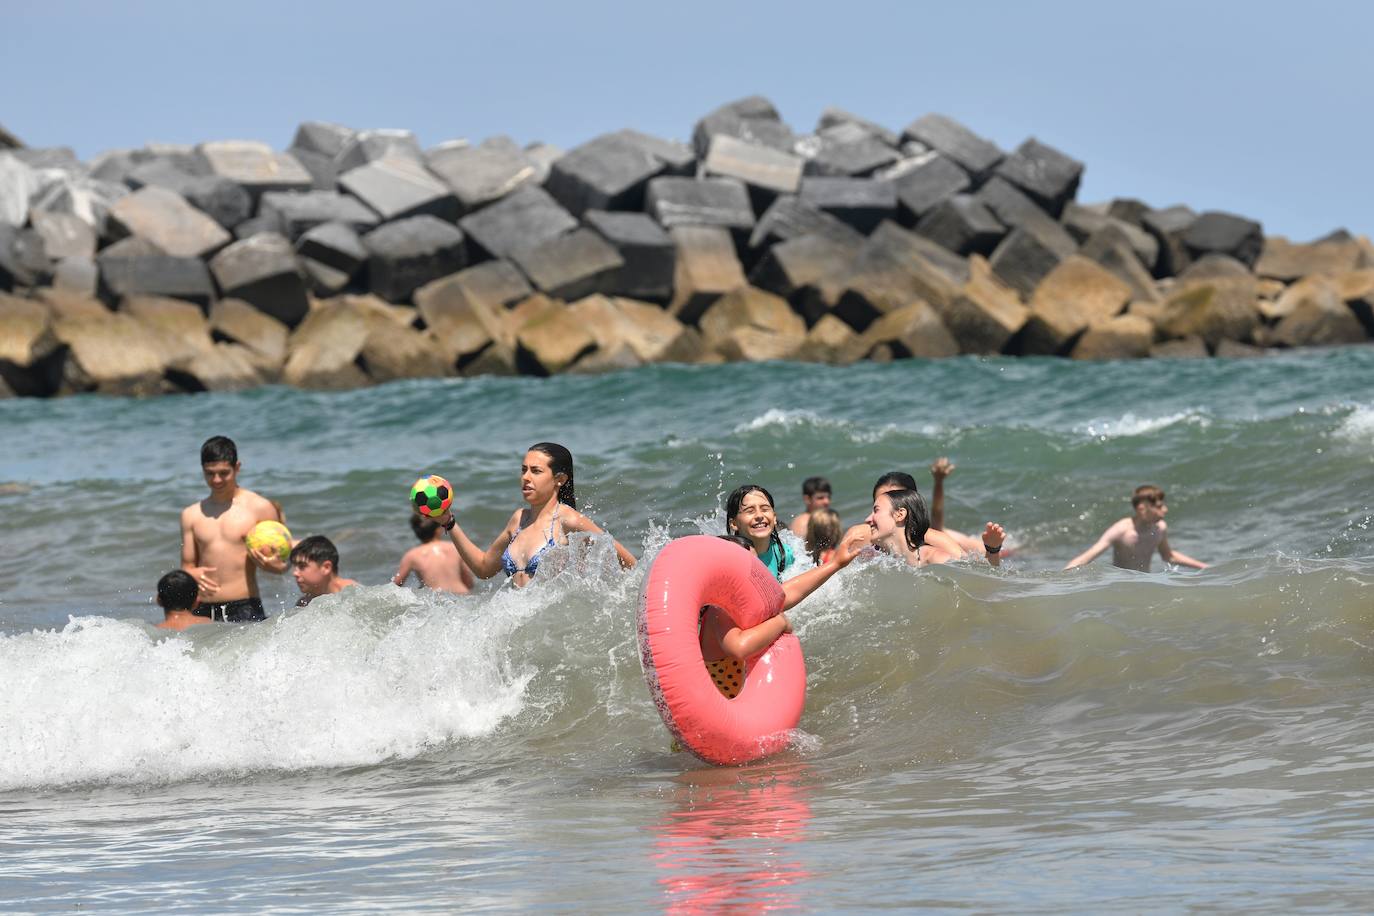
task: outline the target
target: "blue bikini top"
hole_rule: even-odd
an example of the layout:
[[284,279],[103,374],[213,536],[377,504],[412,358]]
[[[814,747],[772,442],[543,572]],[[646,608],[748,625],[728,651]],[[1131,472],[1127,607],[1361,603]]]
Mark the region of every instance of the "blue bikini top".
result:
[[555,522],[558,516],[557,506],[549,523],[548,535],[545,544],[531,555],[523,569],[517,566],[510,552],[510,547],[523,529],[520,525],[515,529],[501,558],[503,569],[509,578],[520,571],[532,577],[537,571],[542,553],[556,545],[553,531]]

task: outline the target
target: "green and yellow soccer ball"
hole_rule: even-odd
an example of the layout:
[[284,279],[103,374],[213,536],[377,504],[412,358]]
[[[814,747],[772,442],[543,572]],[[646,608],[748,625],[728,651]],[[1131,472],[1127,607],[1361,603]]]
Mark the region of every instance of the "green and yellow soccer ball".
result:
[[292,547],[292,537],[290,531],[280,521],[259,521],[244,538],[249,551],[257,552],[264,547],[269,547],[283,562],[287,560]]
[[427,518],[437,518],[449,509],[453,496],[453,489],[446,479],[436,474],[415,481],[410,491],[410,501],[416,512]]

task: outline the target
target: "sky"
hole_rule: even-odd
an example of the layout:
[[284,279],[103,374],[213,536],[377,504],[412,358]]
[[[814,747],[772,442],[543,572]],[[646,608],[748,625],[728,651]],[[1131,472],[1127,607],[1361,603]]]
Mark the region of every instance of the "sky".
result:
[[929,111],[950,115],[1009,151],[1030,135],[1086,163],[1080,201],[1135,197],[1160,207],[1178,203],[1236,213],[1261,221],[1267,233],[1307,241],[1339,228],[1374,235],[1374,79],[1370,75],[1374,3],[1313,0],[1297,3],[1153,0],[1149,2],[845,2],[701,0],[688,4],[640,2],[309,2],[245,0],[229,3],[0,0],[0,123],[31,146],[70,146],[85,160],[105,149],[220,139],[259,139],[285,149],[301,120],[413,129],[424,145],[502,134],[568,148],[622,126],[686,140],[696,119],[723,103],[754,93],[769,97],[796,131],[810,131],[823,107],[837,105],[897,130]]

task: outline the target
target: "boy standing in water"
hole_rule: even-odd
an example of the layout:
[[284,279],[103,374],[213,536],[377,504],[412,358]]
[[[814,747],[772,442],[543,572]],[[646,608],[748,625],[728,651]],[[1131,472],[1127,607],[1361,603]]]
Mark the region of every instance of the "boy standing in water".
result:
[[410,519],[411,528],[422,544],[407,551],[403,556],[398,570],[392,580],[397,586],[403,586],[411,573],[415,574],[425,588],[457,594],[470,593],[475,581],[473,573],[463,562],[452,542],[440,536],[440,527],[437,522],[413,512]]
[[830,482],[824,477],[814,476],[806,479],[802,486],[803,499],[806,509],[794,519],[790,526],[790,530],[800,538],[805,539],[811,513],[830,506],[832,497],[832,490]]
[[193,611],[197,604],[198,588],[194,579],[186,571],[178,569],[164,575],[157,583],[157,603],[164,610],[165,620],[155,626],[159,628],[181,631],[193,625],[211,623],[208,619],[195,615]]
[[257,584],[257,568],[279,574],[285,571],[285,563],[267,547],[255,553],[248,550],[244,538],[259,521],[280,521],[279,513],[270,501],[256,493],[239,486],[237,476],[241,467],[234,442],[226,437],[216,436],[206,441],[201,448],[202,471],[210,492],[206,498],[187,507],[181,514],[181,569],[190,575],[197,586],[202,602],[195,610],[196,615],[231,622],[258,621],[266,619]]
[[339,576],[339,555],[336,547],[328,538],[315,534],[300,541],[292,548],[288,560],[292,567],[293,575],[302,594],[296,606],[303,607],[316,597],[337,593],[348,587],[357,585],[357,581]]
[[1167,512],[1164,490],[1152,485],[1143,485],[1136,488],[1131,500],[1134,514],[1118,521],[1108,528],[1093,546],[1069,562],[1065,570],[1088,564],[1110,546],[1113,550],[1113,566],[1145,572],[1151,571],[1153,553],[1157,549],[1165,562],[1197,569],[1207,569],[1206,564],[1172,549],[1167,540],[1167,526],[1163,519]]

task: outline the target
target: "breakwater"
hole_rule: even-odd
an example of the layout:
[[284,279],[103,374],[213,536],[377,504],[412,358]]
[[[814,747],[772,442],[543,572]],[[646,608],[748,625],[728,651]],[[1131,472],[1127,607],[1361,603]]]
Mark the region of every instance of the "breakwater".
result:
[[1006,151],[950,117],[927,113],[898,132],[838,109],[826,109],[812,132],[797,132],[766,99],[750,96],[701,117],[684,143],[622,129],[567,150],[500,137],[422,147],[411,132],[304,122],[285,151],[242,139],[108,151],[85,163],[66,149],[30,149],[0,130],[0,395],[45,396],[92,391],[121,394],[243,389],[270,383],[336,390],[403,378],[595,372],[659,363],[793,360],[840,364],[973,354],[1053,355],[1083,359],[1252,356],[1278,348],[1364,343],[1374,332],[1374,243],[1340,230],[1312,242],[1291,242],[1241,215],[1121,198],[1095,204],[1075,200],[1085,164],[1035,137]]

